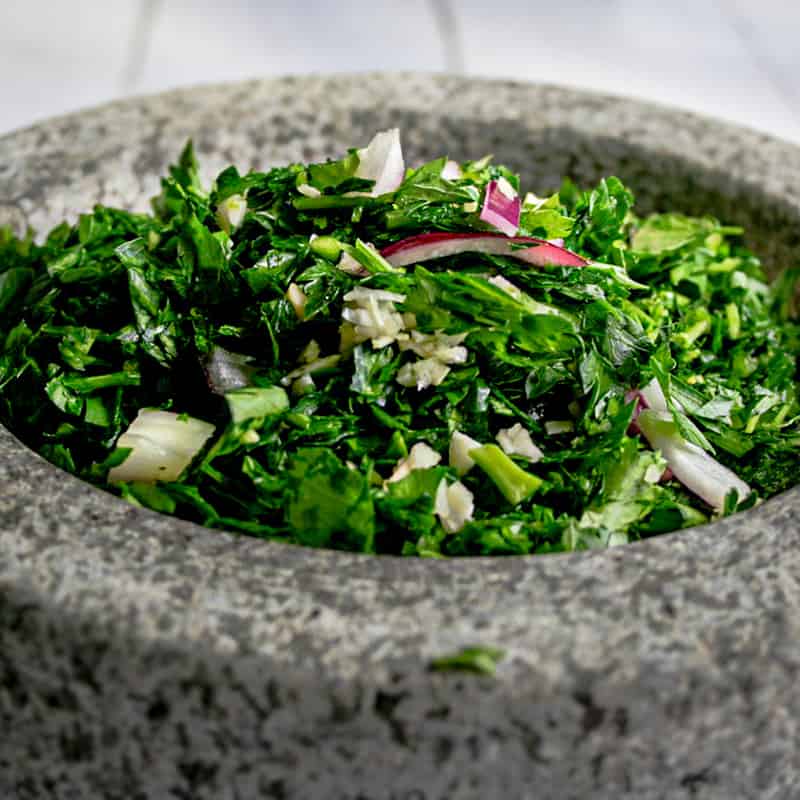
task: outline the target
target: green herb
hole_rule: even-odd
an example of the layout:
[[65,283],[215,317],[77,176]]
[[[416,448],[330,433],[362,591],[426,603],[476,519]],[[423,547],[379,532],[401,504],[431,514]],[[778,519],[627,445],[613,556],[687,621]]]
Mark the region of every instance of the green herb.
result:
[[494,445],[487,445],[471,451],[469,455],[475,462],[490,478],[510,504],[517,505],[528,498],[542,486],[542,480],[526,472],[516,465],[501,449]]
[[464,671],[493,676],[497,666],[506,654],[504,650],[485,646],[479,646],[466,648],[456,653],[435,659],[431,663],[431,669],[435,671]]
[[[444,157],[407,171],[397,190],[372,197],[373,181],[357,177],[364,151],[352,150],[339,161],[288,166],[242,175],[231,166],[206,190],[190,143],[164,179],[150,215],[100,207],[54,229],[41,242],[0,229],[0,421],[55,464],[142,506],[218,528],[309,546],[426,557],[547,553],[617,545],[697,524],[753,504],[800,482],[800,406],[797,381],[800,328],[794,318],[800,266],[789,263],[771,286],[758,259],[742,245],[740,229],[672,212],[639,218],[629,189],[612,176],[586,192],[568,182],[545,199],[523,195],[519,235],[559,240],[589,261],[584,267],[534,266],[516,258],[469,252],[396,267],[382,250],[404,238],[430,233],[487,233],[479,213],[489,182],[502,179],[518,192],[519,177],[487,158],[461,164],[459,177],[443,179]],[[214,437],[191,451],[194,460],[175,482],[107,481],[132,450],[115,445],[142,409],[159,409],[214,425]],[[713,505],[686,489],[636,426],[645,387],[657,393],[649,430],[668,429],[677,451],[735,472],[738,488]],[[434,662],[434,667],[491,671],[501,651],[476,647]],[[136,443],[139,465],[165,444],[157,439]],[[741,480],[754,491],[743,498]],[[168,444],[178,454],[186,442]]]

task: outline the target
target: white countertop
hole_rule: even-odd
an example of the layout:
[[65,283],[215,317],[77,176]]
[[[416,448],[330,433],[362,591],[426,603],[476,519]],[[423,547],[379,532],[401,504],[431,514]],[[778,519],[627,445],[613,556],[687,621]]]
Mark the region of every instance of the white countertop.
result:
[[0,133],[61,113],[123,96],[189,84],[288,73],[413,69],[461,72],[567,84],[645,98],[729,119],[800,143],[800,2],[783,0],[676,0],[666,3],[655,0],[507,0],[503,3],[470,0],[404,0],[400,2],[305,0],[259,2],[254,0],[81,0],[77,3],[30,0],[7,5],[0,35],[0,69],[3,75]]

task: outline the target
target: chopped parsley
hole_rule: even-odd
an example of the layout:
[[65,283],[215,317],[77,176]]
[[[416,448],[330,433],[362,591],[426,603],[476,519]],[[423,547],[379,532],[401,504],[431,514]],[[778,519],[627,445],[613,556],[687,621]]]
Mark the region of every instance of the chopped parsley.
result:
[[[793,264],[771,285],[758,259],[743,246],[740,229],[675,213],[637,217],[632,193],[615,177],[585,192],[566,182],[560,192],[543,198],[520,192],[519,177],[488,159],[458,164],[443,158],[406,170],[397,133],[389,131],[338,161],[287,166],[241,176],[234,166],[222,171],[209,191],[201,185],[191,142],[165,178],[149,214],[99,207],[53,229],[42,242],[0,229],[0,422],[53,463],[136,504],[215,527],[307,546],[425,557],[548,553],[623,544],[731,514],[800,482],[799,326],[792,317],[797,269]],[[499,654],[476,649],[434,665],[490,671]]]
[[506,654],[505,650],[483,646],[465,648],[450,655],[440,657],[431,661],[430,667],[432,671],[461,672],[469,672],[491,676],[495,674],[497,665],[505,658]]

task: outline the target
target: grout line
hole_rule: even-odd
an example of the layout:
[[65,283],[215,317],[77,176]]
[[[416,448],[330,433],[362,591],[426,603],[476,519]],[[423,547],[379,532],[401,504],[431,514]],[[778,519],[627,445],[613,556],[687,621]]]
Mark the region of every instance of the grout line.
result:
[[727,4],[723,9],[717,1],[717,7],[720,13],[726,20],[743,47],[754,66],[763,76],[785,104],[790,115],[797,120],[800,116],[797,112],[800,104],[800,94],[792,82],[785,80],[781,69],[776,69],[776,65],[767,52],[762,49],[759,36],[751,30],[747,17],[741,12],[737,3]]
[[138,0],[138,8],[128,45],[128,52],[119,79],[120,90],[124,93],[129,93],[136,89],[142,75],[151,42],[157,16],[161,6],[161,0]]
[[435,19],[436,28],[440,38],[444,53],[444,58],[446,70],[453,73],[463,74],[465,70],[465,61],[460,27],[457,15],[450,0],[429,0],[429,4]]

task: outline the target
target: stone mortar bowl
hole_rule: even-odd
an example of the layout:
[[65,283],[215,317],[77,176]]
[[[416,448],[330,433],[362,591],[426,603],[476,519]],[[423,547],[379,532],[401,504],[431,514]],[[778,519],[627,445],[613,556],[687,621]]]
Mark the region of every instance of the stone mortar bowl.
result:
[[[627,798],[788,798],[800,796],[800,488],[748,512],[696,529],[617,549],[561,556],[430,561],[316,551],[230,535],[133,507],[50,466],[0,428],[0,798],[21,798],[400,800]],[[772,268],[790,261],[800,241],[800,148],[754,132],[644,103],[548,86],[408,74],[281,79],[193,89],[122,102],[48,122],[0,139],[0,222],[44,228],[100,202],[144,209],[161,173],[191,135],[209,177],[229,162],[248,168],[338,155],[387,126],[401,126],[409,164],[447,152],[458,159],[489,153],[520,171],[530,187],[555,188],[564,174],[584,184],[615,173],[634,188],[641,208],[707,212],[747,228],[754,248]],[[431,658],[480,643],[507,650],[494,678],[428,671]]]

